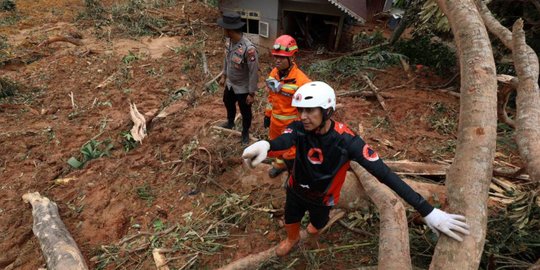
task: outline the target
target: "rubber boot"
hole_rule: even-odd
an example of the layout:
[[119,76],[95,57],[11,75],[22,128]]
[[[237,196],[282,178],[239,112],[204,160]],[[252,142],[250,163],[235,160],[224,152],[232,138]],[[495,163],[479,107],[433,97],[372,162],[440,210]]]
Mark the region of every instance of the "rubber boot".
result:
[[300,238],[300,223],[298,222],[299,223],[285,224],[285,228],[287,232],[287,239],[281,241],[279,245],[276,249],[276,255],[281,257],[287,255],[298,242],[299,242]]
[[316,228],[310,223],[309,224],[307,227],[307,231],[310,236],[318,236],[319,232],[320,231]]

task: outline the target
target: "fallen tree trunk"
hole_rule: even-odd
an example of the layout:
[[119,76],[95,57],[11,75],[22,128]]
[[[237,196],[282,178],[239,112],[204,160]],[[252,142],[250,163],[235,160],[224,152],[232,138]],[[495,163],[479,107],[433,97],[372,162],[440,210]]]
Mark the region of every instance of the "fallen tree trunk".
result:
[[492,176],[496,144],[497,110],[497,90],[496,69],[491,44],[485,26],[473,0],[458,1],[442,0],[437,0],[438,5],[447,17],[452,29],[459,58],[459,62],[461,78],[459,123],[456,148],[454,161],[447,174],[446,183],[449,205],[448,212],[464,215],[470,228],[470,235],[465,237],[461,243],[443,235],[439,238],[431,264],[429,269],[478,269],[484,246],[487,226],[488,204],[488,194]]
[[32,205],[33,225],[33,231],[40,243],[41,249],[45,258],[49,270],[50,269],[88,269],[88,268],[80,251],[60,217],[56,203],[52,202],[47,198],[42,196],[37,192],[32,193],[27,193],[22,196],[23,200]]
[[538,83],[539,67],[538,58],[535,52],[526,44],[525,37],[525,33],[523,30],[523,22],[520,18],[513,26],[513,53],[514,63],[519,81],[516,102],[517,107],[516,124],[516,140],[520,154],[527,164],[527,171],[532,181],[540,182],[540,95]]
[[[219,270],[230,270],[253,269],[257,269],[259,265],[273,258],[277,257],[275,250],[278,246],[274,246],[264,251],[244,257],[218,269]],[[328,230],[334,223],[340,219],[345,216],[345,212],[339,210],[332,213],[328,224],[319,232],[322,234]],[[310,237],[305,231],[302,231],[300,235],[300,243]]]
[[519,24],[514,26],[514,34],[497,20],[489,10],[484,2],[477,0],[476,4],[489,31],[499,38],[506,47],[513,51],[514,60],[516,71],[518,75],[518,88],[516,102],[517,111],[516,124],[516,140],[520,154],[527,164],[527,170],[530,176],[533,181],[540,181],[540,128],[538,124],[540,120],[540,101],[538,83],[538,78],[540,69],[537,56],[533,49],[526,44],[523,30],[519,28]]
[[380,232],[378,262],[378,269],[412,269],[409,246],[409,240],[408,225],[404,206],[397,198],[390,189],[381,183],[357,163],[353,161],[351,165],[352,170],[370,198],[378,208],[380,215]]

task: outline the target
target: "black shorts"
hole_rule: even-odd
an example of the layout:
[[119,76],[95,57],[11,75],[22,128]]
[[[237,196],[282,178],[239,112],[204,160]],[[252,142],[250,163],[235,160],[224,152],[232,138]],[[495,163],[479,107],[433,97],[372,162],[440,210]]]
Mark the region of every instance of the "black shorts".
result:
[[301,221],[306,211],[309,213],[310,221],[313,226],[318,229],[322,229],[329,221],[329,213],[332,207],[330,206],[318,205],[309,202],[302,198],[289,188],[287,188],[285,210],[285,223],[288,224],[297,223]]

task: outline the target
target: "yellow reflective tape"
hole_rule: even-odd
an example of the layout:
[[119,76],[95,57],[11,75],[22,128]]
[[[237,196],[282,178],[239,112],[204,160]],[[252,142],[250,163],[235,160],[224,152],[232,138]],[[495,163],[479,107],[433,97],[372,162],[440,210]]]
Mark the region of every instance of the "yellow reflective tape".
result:
[[294,84],[284,84],[283,87],[285,87],[289,88],[293,90],[297,90],[298,88],[298,86]]
[[272,114],[273,117],[279,120],[289,120],[296,119],[299,117],[296,115],[284,115]]
[[273,108],[272,104],[267,104],[266,107],[266,109],[272,109]]

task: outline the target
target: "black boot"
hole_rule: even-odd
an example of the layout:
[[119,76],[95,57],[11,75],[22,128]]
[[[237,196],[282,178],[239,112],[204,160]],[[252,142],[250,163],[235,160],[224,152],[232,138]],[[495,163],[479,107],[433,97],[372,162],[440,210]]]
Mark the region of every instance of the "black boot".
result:
[[275,178],[281,174],[282,173],[286,171],[286,169],[284,168],[278,168],[272,167],[268,172],[270,178]]
[[234,122],[228,121],[220,125],[220,127],[228,129],[233,129],[235,125]]
[[242,134],[241,143],[242,145],[246,145],[249,144],[249,132],[244,132],[243,130]]

